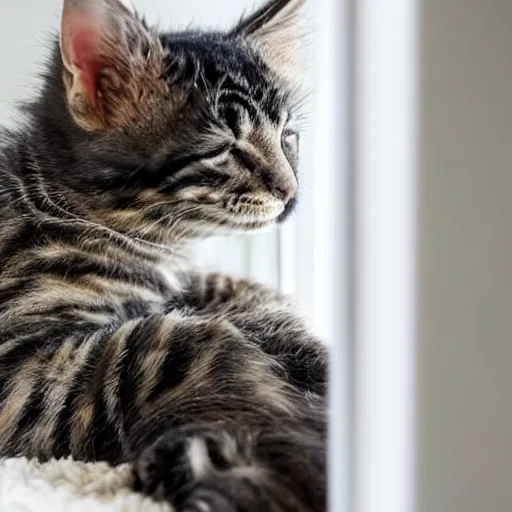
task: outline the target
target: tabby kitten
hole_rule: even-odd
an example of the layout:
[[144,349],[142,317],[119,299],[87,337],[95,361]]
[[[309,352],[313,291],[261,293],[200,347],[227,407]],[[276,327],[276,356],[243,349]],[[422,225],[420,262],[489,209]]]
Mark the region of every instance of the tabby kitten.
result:
[[221,275],[205,275],[188,264],[185,241],[232,230],[250,231],[285,220],[294,207],[297,185],[298,134],[295,122],[299,100],[299,20],[303,0],[271,0],[229,32],[155,32],[120,0],[64,0],[60,41],[47,68],[41,95],[26,107],[26,124],[17,132],[2,131],[0,143],[0,456],[24,455],[44,459],[69,456],[86,461],[133,462],[134,488],[172,503],[179,511],[325,511],[326,352],[279,293],[254,283]]

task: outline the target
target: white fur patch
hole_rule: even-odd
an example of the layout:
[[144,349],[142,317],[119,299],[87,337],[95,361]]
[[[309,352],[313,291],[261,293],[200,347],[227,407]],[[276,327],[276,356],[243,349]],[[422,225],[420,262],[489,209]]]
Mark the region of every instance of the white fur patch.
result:
[[199,479],[205,476],[211,468],[210,465],[210,460],[208,455],[206,446],[203,440],[199,438],[192,438],[189,443],[188,452],[189,461],[194,477]]

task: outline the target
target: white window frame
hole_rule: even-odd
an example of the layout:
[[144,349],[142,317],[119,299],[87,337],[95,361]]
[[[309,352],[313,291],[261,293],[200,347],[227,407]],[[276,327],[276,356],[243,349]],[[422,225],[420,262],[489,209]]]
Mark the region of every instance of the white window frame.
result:
[[352,356],[353,349],[351,312],[352,308],[351,257],[351,180],[350,163],[352,150],[351,111],[352,74],[350,68],[351,8],[349,0],[317,0],[311,7],[314,26],[312,88],[310,129],[301,140],[301,172],[303,181],[299,195],[299,207],[295,216],[280,229],[279,248],[279,268],[280,286],[283,291],[294,295],[315,332],[329,345],[332,352],[330,445],[329,449],[330,507],[331,512],[351,512],[353,483],[352,428]]
[[332,346],[331,385],[330,506],[331,512],[409,512],[414,510],[414,426],[415,275],[417,140],[418,0],[390,0],[383,2],[368,0],[318,0],[315,5],[318,13],[316,86],[314,96],[315,121],[313,137],[306,140],[301,166],[311,179],[303,189],[302,204],[293,221],[280,231],[280,286],[296,296],[316,331]]

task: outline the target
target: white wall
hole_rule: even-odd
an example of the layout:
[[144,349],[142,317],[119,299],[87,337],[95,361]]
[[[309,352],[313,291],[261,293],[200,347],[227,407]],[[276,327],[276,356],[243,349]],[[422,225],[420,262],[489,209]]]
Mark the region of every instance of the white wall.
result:
[[424,0],[422,26],[422,176],[420,186],[420,286],[418,376],[418,512],[502,512],[512,510],[512,228],[512,4],[506,0]]
[[13,123],[13,108],[18,100],[30,97],[34,86],[37,82],[37,73],[41,70],[41,66],[45,52],[45,46],[49,40],[48,31],[58,26],[60,4],[60,0],[19,0],[0,2],[0,70],[0,121],[2,125]]

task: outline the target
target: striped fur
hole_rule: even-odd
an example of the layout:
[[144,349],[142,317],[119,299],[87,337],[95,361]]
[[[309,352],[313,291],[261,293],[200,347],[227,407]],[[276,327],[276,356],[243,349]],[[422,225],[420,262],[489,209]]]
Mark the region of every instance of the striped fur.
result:
[[[294,207],[297,183],[296,89],[294,84],[279,75],[253,40],[259,22],[289,30],[295,2],[271,2],[229,34],[195,32],[156,34],[116,0],[92,0],[86,8],[110,7],[93,13],[100,31],[109,28],[108,42],[98,54],[106,56],[93,87],[74,57],[73,33],[65,24],[84,0],[66,0],[61,49],[53,52],[40,97],[26,107],[27,120],[20,132],[0,132],[0,456],[24,455],[44,459],[71,455],[82,460],[133,461],[135,487],[155,497],[171,501],[180,511],[321,511],[325,509],[326,349],[308,331],[285,297],[258,284],[217,274],[205,275],[190,265],[185,242],[217,232],[251,231],[285,219]],[[275,19],[284,8],[286,24]]]

